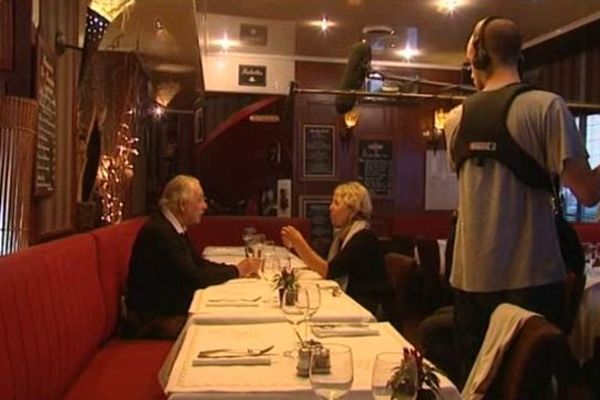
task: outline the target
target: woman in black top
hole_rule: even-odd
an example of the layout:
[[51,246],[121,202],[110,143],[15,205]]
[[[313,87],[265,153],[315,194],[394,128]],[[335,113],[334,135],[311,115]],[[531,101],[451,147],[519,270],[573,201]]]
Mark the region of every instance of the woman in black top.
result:
[[282,240],[288,247],[292,247],[309,268],[315,271],[325,278],[337,280],[342,288],[352,297],[375,315],[379,305],[390,290],[386,277],[383,256],[377,237],[370,229],[369,222],[372,210],[372,204],[367,189],[358,182],[354,181],[341,184],[336,187],[330,207],[330,219],[335,231],[334,238],[330,248],[327,260],[318,255],[305,240],[299,231],[292,226],[284,226],[281,232]]

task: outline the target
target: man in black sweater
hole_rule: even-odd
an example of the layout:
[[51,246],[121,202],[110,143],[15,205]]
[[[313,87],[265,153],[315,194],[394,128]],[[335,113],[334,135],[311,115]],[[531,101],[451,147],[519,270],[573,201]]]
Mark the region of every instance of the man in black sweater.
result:
[[199,222],[207,207],[202,187],[197,179],[191,176],[179,175],[172,179],[166,186],[159,203],[160,210],[151,215],[138,234],[132,249],[126,296],[128,336],[140,338],[154,338],[171,339],[176,337],[185,323],[187,311],[196,289],[222,283],[232,278],[243,277],[256,272],[259,266],[259,261],[255,259],[245,259],[237,265],[217,264],[201,258],[187,237],[187,227]]

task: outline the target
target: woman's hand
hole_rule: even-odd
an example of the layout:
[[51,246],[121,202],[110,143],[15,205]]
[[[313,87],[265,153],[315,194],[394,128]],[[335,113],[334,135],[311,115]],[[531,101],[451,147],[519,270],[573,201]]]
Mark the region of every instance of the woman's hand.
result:
[[283,243],[288,249],[292,248],[297,248],[301,246],[305,241],[301,233],[294,227],[290,225],[286,225],[281,230],[281,238]]

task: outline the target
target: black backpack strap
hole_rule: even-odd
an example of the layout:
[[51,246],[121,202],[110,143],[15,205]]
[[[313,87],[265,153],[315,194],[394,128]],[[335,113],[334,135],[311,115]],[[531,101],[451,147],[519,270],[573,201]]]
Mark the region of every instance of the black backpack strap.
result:
[[506,123],[507,116],[513,101],[519,95],[527,91],[534,90],[534,86],[523,84],[511,84],[503,88],[489,92],[479,92],[465,99],[463,106],[463,113],[459,130],[454,145],[454,152],[456,156],[456,166],[459,174],[465,161],[470,158],[476,158],[478,164],[482,164],[486,158],[493,158],[507,166],[515,175],[518,179],[532,188],[541,189],[553,192],[552,182],[548,173],[538,164],[536,160],[521,148],[509,132]]

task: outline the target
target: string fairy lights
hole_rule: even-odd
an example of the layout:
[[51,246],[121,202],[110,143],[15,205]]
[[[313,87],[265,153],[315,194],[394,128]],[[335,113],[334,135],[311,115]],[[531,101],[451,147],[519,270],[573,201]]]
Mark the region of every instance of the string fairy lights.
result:
[[97,193],[101,201],[102,211],[101,219],[110,224],[122,222],[124,201],[130,187],[130,182],[134,174],[133,157],[139,155],[139,151],[135,148],[139,138],[131,136],[128,123],[122,123],[117,133],[115,146],[112,154],[102,154],[100,161],[96,181],[97,189]]

